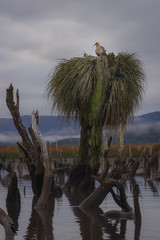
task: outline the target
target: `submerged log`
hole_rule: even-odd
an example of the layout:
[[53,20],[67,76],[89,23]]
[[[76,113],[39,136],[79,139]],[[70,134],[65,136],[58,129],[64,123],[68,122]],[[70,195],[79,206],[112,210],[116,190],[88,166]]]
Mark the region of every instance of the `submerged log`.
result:
[[134,181],[133,186],[133,200],[134,208],[134,212],[131,211],[129,212],[120,211],[116,210],[112,210],[105,213],[104,215],[106,218],[118,220],[133,220],[133,218],[136,222],[136,224],[141,225],[141,213],[138,199],[139,197],[139,188],[138,183],[137,185]]
[[[123,185],[121,183],[114,179],[108,179],[102,184],[104,185],[101,185],[91,194],[78,206],[83,209],[97,207],[99,207],[108,193],[111,192],[114,197],[114,199],[119,206],[125,211],[127,212],[132,211],[132,209],[127,202],[125,193]],[[116,196],[112,188],[115,187],[119,190],[120,194],[120,197]],[[118,199],[119,197],[119,201]]]
[[[83,209],[95,207],[99,207],[99,206],[103,201],[109,192],[111,193],[113,198],[117,205],[121,207],[123,211],[127,212],[131,212],[133,211],[131,207],[129,205],[126,198],[125,191],[123,186],[119,181],[124,174],[132,172],[130,173],[132,177],[135,173],[140,160],[138,160],[138,164],[134,162],[134,165],[132,161],[127,162],[126,159],[125,154],[124,155],[121,151],[121,159],[120,164],[116,165],[115,166],[112,170],[112,171],[108,172],[108,168],[107,157],[108,153],[107,152],[104,167],[102,170],[102,172],[99,177],[95,176],[92,176],[94,179],[100,182],[100,186],[91,193],[79,206],[79,207]],[[115,186],[119,192],[119,195],[116,194],[113,189]],[[109,142],[109,144],[111,140],[110,138]]]
[[109,219],[120,220],[132,220],[136,217],[135,216],[134,212],[126,212],[115,210],[111,210],[109,211],[104,214],[105,218]]

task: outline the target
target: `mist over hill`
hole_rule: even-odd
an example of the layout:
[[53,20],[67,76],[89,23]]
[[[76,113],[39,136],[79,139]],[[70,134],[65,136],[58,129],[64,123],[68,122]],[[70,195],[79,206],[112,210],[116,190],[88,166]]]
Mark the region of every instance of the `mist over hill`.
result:
[[[45,140],[51,143],[55,143],[57,140],[59,144],[79,144],[80,130],[80,126],[78,122],[76,122],[72,119],[68,121],[65,117],[51,116],[39,116],[39,128]],[[133,122],[128,123],[124,136],[124,143],[143,144],[148,144],[158,142],[160,142],[160,112],[154,112],[134,117]],[[16,144],[16,142],[21,140],[21,139],[14,125],[12,118],[0,118],[0,145],[11,145]],[[22,116],[22,122],[27,129],[31,123],[31,116],[25,115],[27,116]],[[119,134],[113,133],[113,143],[119,143]]]

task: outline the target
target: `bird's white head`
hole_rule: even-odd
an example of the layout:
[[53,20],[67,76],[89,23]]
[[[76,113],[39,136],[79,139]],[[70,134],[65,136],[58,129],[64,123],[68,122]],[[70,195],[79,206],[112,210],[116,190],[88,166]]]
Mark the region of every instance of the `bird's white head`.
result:
[[93,45],[96,46],[98,46],[96,47],[100,46],[99,42],[97,42]]

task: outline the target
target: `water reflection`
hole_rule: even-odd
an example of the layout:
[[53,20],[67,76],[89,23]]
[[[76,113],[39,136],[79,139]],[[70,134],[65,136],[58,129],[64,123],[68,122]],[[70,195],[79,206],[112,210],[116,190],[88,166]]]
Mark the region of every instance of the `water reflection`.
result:
[[[14,223],[14,227],[16,232],[18,231],[18,219],[20,214],[21,206],[21,198],[19,190],[17,184],[18,180],[17,179],[16,173],[13,171],[10,172],[12,173],[6,174],[3,178],[0,173],[0,180],[1,184],[5,187],[7,191],[6,201],[6,206],[9,217],[10,216]],[[5,171],[3,171],[2,174],[3,175]],[[3,209],[5,208],[2,205]]]
[[[17,187],[17,183],[14,182],[17,182],[17,178],[15,174],[15,179],[11,178],[11,183],[8,189],[8,192],[6,200],[6,206],[8,213],[8,214],[12,219],[14,223],[15,227],[15,230],[18,231],[18,226],[19,226],[18,222],[19,214],[20,216],[21,206],[21,199],[20,195],[19,190]],[[15,186],[12,186],[13,185]]]
[[[82,210],[78,208],[74,208],[74,213],[76,216],[80,225],[80,233],[82,237],[83,240],[94,239],[103,240],[105,234],[108,238],[106,239],[117,240],[121,240],[125,239],[126,235],[127,224],[127,220],[111,220],[107,219],[103,216],[103,212],[101,208],[94,209],[92,210],[82,211]],[[134,238],[135,240],[139,240],[140,238],[141,222],[139,221],[135,221],[135,229]]]
[[[94,239],[103,240],[105,234],[108,238],[106,239],[116,240],[120,240],[125,239],[126,236],[127,220],[114,220],[106,219],[103,211],[100,207],[92,209],[80,209],[77,207],[73,207],[75,208],[72,208],[75,215],[80,226],[80,233],[83,240],[92,239],[90,240]],[[135,240],[139,240],[140,238],[141,226],[141,216],[140,209],[138,209],[139,206],[138,200],[139,190],[138,185],[135,180],[136,179],[130,179],[130,189],[133,194],[134,198],[134,205],[138,206],[135,210],[136,215],[135,222],[135,227],[134,238]],[[72,206],[76,206],[87,197],[81,195],[77,197],[77,196],[71,194],[68,198],[69,201]],[[125,180],[124,183],[127,189],[127,184]]]
[[32,203],[32,209],[31,216],[29,222],[30,222],[28,227],[27,228],[26,234],[24,237],[24,239],[28,240],[33,239],[33,240],[40,239],[52,240],[54,239],[53,232],[53,225],[52,220],[54,215],[55,199],[52,194],[49,197],[47,209],[35,210],[34,207],[35,206],[38,199],[34,195]]
[[83,211],[75,207],[74,212],[75,214],[79,220],[81,235],[83,240],[94,239],[103,240],[105,235],[109,237],[107,239],[121,240],[125,238],[127,222],[126,220],[117,221],[111,220],[107,220],[103,215],[102,216],[103,212],[101,208],[99,208],[87,211]]
[[[51,239],[59,240],[57,239],[69,240],[73,239],[92,240],[96,239],[99,240],[107,239],[114,240],[131,239],[138,240],[143,239],[147,240],[154,239],[159,239],[160,230],[158,225],[159,216],[160,212],[159,197],[160,186],[159,182],[150,181],[140,177],[135,178],[140,187],[140,202],[142,214],[142,229],[141,226],[141,221],[113,220],[106,219],[103,214],[105,210],[116,209],[110,196],[107,196],[107,201],[104,201],[101,208],[87,210],[83,211],[76,207],[86,196],[82,194],[81,196],[70,195],[66,198],[65,194],[58,200],[53,197],[53,195],[50,195],[47,209],[42,211],[35,211],[34,207],[37,200],[33,195],[30,185],[26,185],[30,182],[22,179],[19,182],[19,187],[21,195],[21,205],[13,202],[6,203],[6,198],[8,189],[6,188],[10,181],[9,176],[5,177],[2,173],[2,181],[5,187],[0,184],[0,205],[5,211],[5,207],[15,223],[17,228],[17,236],[15,236],[15,240],[23,239],[30,240],[42,239],[53,240]],[[133,184],[136,184],[134,179],[131,181],[124,182],[130,203],[132,204],[132,200]],[[63,185],[66,176],[61,175],[57,180]],[[26,196],[23,195],[23,187],[26,186]],[[55,210],[55,200],[58,204]],[[25,203],[28,207],[24,211]],[[73,229],[72,231],[68,231],[68,227]],[[4,239],[3,232],[0,238]],[[22,222],[22,218],[26,218],[26,220]],[[132,233],[132,238],[130,237],[130,233]],[[72,234],[67,235],[68,232]],[[148,238],[145,236],[149,235]],[[74,223],[74,228],[72,227]]]

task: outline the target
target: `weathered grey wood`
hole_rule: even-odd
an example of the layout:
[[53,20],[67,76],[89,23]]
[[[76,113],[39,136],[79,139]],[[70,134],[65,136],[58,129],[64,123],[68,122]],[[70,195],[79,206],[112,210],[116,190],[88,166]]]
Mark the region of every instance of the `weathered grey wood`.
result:
[[47,147],[39,130],[37,125],[36,114],[33,110],[32,115],[32,128],[36,138],[39,143],[39,144],[41,148],[41,152],[40,156],[43,162],[45,171],[44,176],[43,185],[42,189],[41,194],[35,207],[35,209],[37,209],[46,208],[49,195],[51,187],[52,182],[52,178],[53,172],[51,166],[51,159],[48,153]]
[[30,148],[32,149],[32,143],[27,132],[27,131],[22,122],[19,111],[19,93],[17,89],[16,96],[16,104],[14,101],[13,91],[14,89],[11,83],[8,89],[6,89],[6,101],[8,108],[9,109],[13,119],[15,127],[16,127],[21,137],[24,144],[27,149]]
[[[31,128],[29,128],[29,133],[27,130],[23,125],[19,110],[19,93],[17,89],[16,96],[16,104],[14,101],[14,93],[13,95],[14,89],[11,83],[9,87],[6,91],[6,102],[12,116],[14,123],[15,126],[18,132],[22,139],[22,143],[18,143],[18,145],[22,150],[25,155],[25,161],[29,170],[32,182],[32,187],[33,193],[39,196],[41,192],[44,173],[44,168],[40,154],[41,150],[34,134]],[[36,119],[38,120],[37,117],[36,115]]]

